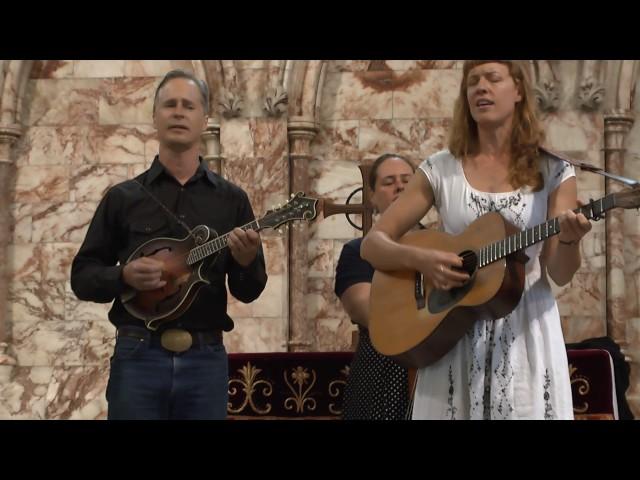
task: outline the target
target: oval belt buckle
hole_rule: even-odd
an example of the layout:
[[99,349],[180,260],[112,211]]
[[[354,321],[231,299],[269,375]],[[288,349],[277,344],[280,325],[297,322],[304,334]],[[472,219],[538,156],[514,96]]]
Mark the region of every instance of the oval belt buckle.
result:
[[161,345],[166,349],[173,352],[180,353],[185,351],[191,348],[193,341],[192,336],[188,331],[180,329],[168,329],[163,332],[161,336]]

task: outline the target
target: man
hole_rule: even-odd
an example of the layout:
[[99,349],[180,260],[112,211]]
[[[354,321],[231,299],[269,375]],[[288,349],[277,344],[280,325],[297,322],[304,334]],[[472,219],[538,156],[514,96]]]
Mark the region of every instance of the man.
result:
[[[84,241],[72,264],[71,287],[79,299],[106,303],[115,299],[108,317],[118,330],[106,394],[109,419],[225,419],[228,396],[228,362],[221,331],[230,331],[234,324],[226,312],[227,301],[225,283],[227,277],[230,292],[239,300],[248,303],[256,299],[264,289],[267,278],[260,238],[256,232],[237,228],[254,220],[254,215],[245,192],[209,170],[199,155],[200,137],[207,125],[208,91],[206,84],[188,72],[176,70],[166,74],[156,90],[153,109],[153,119],[159,142],[159,152],[149,169],[134,179],[119,184],[110,189],[99,204]],[[221,250],[218,257],[205,259],[201,272],[210,283],[201,287],[190,307],[173,321],[163,323],[155,330],[146,328],[145,323],[125,309],[120,297],[123,293],[157,291],[167,284],[164,262],[152,256],[143,256],[126,263],[130,256],[142,244],[157,237],[186,238],[197,225],[205,225],[219,234],[230,232],[227,249]]]

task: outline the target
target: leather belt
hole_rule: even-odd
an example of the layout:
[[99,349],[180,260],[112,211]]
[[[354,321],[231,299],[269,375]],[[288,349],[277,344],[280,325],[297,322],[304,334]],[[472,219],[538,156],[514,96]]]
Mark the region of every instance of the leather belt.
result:
[[194,346],[199,346],[213,344],[221,344],[223,339],[222,330],[215,330],[190,332],[184,329],[167,329],[161,332],[153,332],[141,327],[129,326],[123,326],[117,329],[117,335],[122,336],[136,338],[144,341],[148,341],[153,345],[160,345],[167,350],[177,353],[183,352],[188,350]]

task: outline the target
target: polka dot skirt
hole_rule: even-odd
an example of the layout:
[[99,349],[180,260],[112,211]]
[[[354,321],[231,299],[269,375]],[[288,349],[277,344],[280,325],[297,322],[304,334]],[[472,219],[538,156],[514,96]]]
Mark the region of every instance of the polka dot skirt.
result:
[[372,345],[367,330],[360,328],[358,347],[353,358],[344,394],[344,402],[343,419],[348,420],[402,420],[407,418],[407,412],[409,403],[407,370],[397,364],[393,360],[378,353]]

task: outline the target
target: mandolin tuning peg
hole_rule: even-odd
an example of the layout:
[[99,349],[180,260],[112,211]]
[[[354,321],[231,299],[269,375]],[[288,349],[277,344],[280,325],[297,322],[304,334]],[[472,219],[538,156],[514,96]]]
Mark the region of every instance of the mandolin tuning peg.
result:
[[282,228],[278,228],[277,231],[279,234],[283,234],[283,230]]
[[296,195],[292,193],[290,196],[290,198],[294,198],[295,196]]

